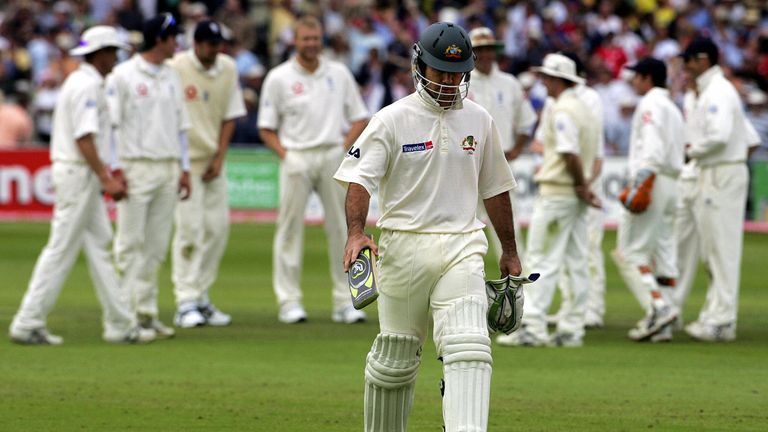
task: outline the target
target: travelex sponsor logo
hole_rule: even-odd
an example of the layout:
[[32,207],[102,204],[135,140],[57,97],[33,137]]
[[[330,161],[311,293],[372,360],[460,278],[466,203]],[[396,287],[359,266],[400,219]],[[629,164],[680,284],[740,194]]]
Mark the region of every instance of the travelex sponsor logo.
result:
[[433,148],[433,144],[431,140],[426,142],[417,143],[411,144],[406,144],[402,146],[402,152],[404,153],[417,152],[429,150]]

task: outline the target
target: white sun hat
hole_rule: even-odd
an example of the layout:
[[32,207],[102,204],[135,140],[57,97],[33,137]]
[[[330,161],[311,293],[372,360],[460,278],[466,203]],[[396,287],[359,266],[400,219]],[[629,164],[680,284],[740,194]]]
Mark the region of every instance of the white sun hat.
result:
[[575,62],[569,58],[561,54],[547,54],[544,59],[542,66],[532,68],[533,71],[550,76],[557,77],[580,84],[584,83],[586,81],[577,75],[576,66]]
[[82,35],[78,46],[69,51],[69,55],[77,56],[86,55],[108,47],[112,47],[126,49],[130,49],[130,46],[121,40],[118,34],[114,27],[101,25],[92,27],[85,31]]
[[489,46],[496,47],[500,47],[504,44],[496,39],[491,29],[486,27],[478,27],[469,32],[470,41],[473,48],[484,47]]

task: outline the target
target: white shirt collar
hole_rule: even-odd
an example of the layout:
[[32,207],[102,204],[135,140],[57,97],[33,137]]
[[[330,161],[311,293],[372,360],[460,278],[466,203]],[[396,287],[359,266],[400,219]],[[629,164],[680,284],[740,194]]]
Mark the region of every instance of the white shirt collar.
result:
[[318,60],[319,62],[318,68],[314,71],[310,72],[299,63],[295,55],[291,57],[291,63],[294,69],[303,75],[312,76],[317,76],[321,74],[324,70],[326,66],[326,62],[321,55]]
[[159,65],[146,61],[140,53],[136,53],[134,57],[135,62],[136,60],[137,67],[140,71],[146,74],[153,76],[159,75],[162,71],[165,65],[165,61]]
[[94,78],[98,79],[99,82],[103,82],[104,78],[98,70],[91,64],[86,62],[82,62],[79,67],[79,69],[85,73],[94,77]]
[[709,85],[714,77],[718,76],[723,74],[721,69],[718,65],[714,65],[706,71],[699,76],[696,80],[696,82],[699,93],[705,90]]
[[213,65],[210,69],[206,69],[194,53],[194,49],[189,49],[189,55],[193,64],[198,70],[211,76],[217,76],[221,71],[221,66],[219,60],[220,57],[217,55],[216,59]]

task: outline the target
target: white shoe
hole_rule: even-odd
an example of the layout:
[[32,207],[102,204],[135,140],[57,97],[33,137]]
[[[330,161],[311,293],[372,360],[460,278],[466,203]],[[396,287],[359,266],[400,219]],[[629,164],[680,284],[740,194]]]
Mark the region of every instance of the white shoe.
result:
[[117,343],[140,344],[152,342],[156,339],[156,333],[154,329],[147,329],[137,326],[128,331],[127,333],[114,337],[110,335],[104,337],[104,341],[111,343]]
[[672,305],[665,305],[658,308],[653,308],[651,314],[640,320],[635,328],[629,330],[628,337],[633,340],[638,342],[647,340],[652,336],[659,332],[666,326],[671,323],[677,318],[678,312]]
[[501,335],[497,336],[496,341],[499,345],[506,346],[540,347],[546,345],[548,341],[538,337],[524,327],[523,327],[508,335]]
[[332,315],[332,321],[335,322],[350,324],[357,323],[363,323],[366,319],[366,314],[363,312],[354,308],[353,306],[349,306],[343,309],[334,311]]
[[736,336],[735,327],[734,323],[729,323],[715,326],[701,323],[697,321],[694,321],[686,326],[685,329],[686,333],[695,339],[707,342],[729,342],[735,340]]
[[230,324],[232,320],[230,315],[222,312],[210,303],[204,306],[198,306],[197,310],[204,318],[204,324],[212,326],[226,326]]
[[28,345],[61,345],[63,342],[63,337],[48,333],[47,328],[40,328],[24,331],[10,330],[10,338],[12,342]]
[[158,318],[147,315],[142,315],[139,319],[139,323],[142,328],[154,330],[156,334],[156,338],[159,339],[172,338],[175,334],[175,330],[171,327],[167,326],[158,319]]
[[296,303],[289,303],[281,306],[278,316],[278,320],[283,323],[290,324],[304,322],[307,320],[307,315],[304,309],[300,304]]
[[583,346],[583,341],[581,338],[577,338],[573,333],[567,333],[558,332],[553,334],[549,341],[548,340],[547,346],[552,347],[558,347],[575,348]]
[[598,329],[603,327],[604,323],[602,317],[601,317],[595,313],[587,312],[585,317],[584,326],[587,329]]
[[665,326],[657,333],[650,337],[650,342],[655,343],[671,342],[673,338],[673,329],[674,323]]
[[187,308],[184,310],[178,310],[174,317],[174,325],[178,327],[185,328],[192,328],[205,325],[206,319],[200,311],[195,307],[191,308]]

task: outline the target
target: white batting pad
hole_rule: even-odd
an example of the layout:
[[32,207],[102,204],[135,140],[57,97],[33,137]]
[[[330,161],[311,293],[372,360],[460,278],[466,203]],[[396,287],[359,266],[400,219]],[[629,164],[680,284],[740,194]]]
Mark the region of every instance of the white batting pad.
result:
[[651,299],[649,285],[653,286],[654,282],[649,280],[644,280],[644,277],[654,279],[652,274],[645,275],[641,274],[638,267],[626,261],[622,253],[618,249],[611,252],[612,257],[622,278],[645,312],[650,312],[651,308]]
[[478,432],[486,430],[489,410],[491,371],[492,372],[491,342],[487,332],[485,299],[477,297],[468,297],[460,300],[436,314],[435,323],[438,352],[444,362],[444,372],[445,390],[443,402],[443,410],[446,432]]
[[411,335],[389,334],[379,334],[375,340],[371,350],[367,357],[367,362],[365,370],[365,380],[366,384],[364,402],[365,409],[364,418],[366,432],[395,432],[406,431],[409,412],[413,402],[415,382],[420,362],[420,344],[418,338]]

